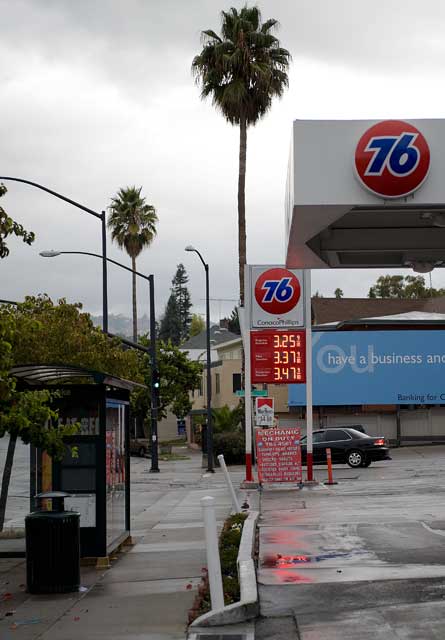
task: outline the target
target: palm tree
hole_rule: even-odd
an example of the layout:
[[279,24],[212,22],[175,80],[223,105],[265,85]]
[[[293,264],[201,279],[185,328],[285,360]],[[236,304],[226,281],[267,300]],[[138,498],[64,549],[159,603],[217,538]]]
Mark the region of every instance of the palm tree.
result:
[[[141,196],[142,187],[138,188],[134,186],[120,189],[117,194],[111,201],[109,208],[110,214],[108,220],[108,226],[111,230],[112,240],[116,241],[119,247],[125,250],[131,258],[133,271],[136,270],[136,259],[143,249],[151,244],[156,234],[156,224],[158,220],[154,206],[146,203],[145,198]],[[133,339],[136,343],[138,334],[137,327],[136,276],[133,272],[132,280],[133,324]]]
[[246,262],[245,184],[247,136],[247,127],[254,124],[268,112],[274,96],[281,96],[288,83],[287,71],[291,57],[289,51],[280,47],[279,40],[271,33],[278,23],[274,18],[263,22],[259,8],[245,6],[239,11],[234,8],[221,12],[221,37],[212,30],[202,31],[203,49],[192,61],[192,71],[201,87],[201,98],[211,97],[214,105],[232,125],[238,125],[240,129],[238,195],[238,234],[239,258],[240,302],[244,304],[244,266]]

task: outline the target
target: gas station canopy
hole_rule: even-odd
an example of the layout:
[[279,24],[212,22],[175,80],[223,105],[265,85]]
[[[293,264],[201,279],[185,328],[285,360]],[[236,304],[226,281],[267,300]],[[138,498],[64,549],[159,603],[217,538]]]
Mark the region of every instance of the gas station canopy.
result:
[[445,120],[375,121],[294,121],[287,180],[285,221],[286,237],[286,267],[291,268],[364,268],[411,267],[422,274],[445,263]]

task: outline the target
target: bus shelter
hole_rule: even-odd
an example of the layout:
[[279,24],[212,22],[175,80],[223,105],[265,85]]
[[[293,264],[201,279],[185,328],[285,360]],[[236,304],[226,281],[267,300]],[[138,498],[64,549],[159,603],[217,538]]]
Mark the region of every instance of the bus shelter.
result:
[[35,496],[39,493],[49,491],[64,491],[72,496],[65,500],[65,509],[80,512],[81,543],[81,557],[93,557],[106,564],[111,553],[130,538],[130,475],[129,432],[130,392],[141,385],[99,372],[76,367],[55,365],[26,365],[14,367],[12,373],[26,388],[57,390],[59,397],[55,398],[53,404],[58,411],[60,424],[80,424],[78,433],[66,439],[66,451],[63,460],[56,461],[39,449],[31,446],[30,483],[30,501],[31,511],[35,510]]

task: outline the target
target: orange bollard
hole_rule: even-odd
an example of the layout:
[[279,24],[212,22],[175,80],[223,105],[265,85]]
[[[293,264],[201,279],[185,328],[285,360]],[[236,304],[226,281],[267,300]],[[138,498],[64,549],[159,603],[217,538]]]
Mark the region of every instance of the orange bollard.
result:
[[328,481],[324,482],[324,484],[328,485],[332,485],[339,484],[333,480],[332,467],[332,462],[331,449],[327,447],[326,452],[328,471]]

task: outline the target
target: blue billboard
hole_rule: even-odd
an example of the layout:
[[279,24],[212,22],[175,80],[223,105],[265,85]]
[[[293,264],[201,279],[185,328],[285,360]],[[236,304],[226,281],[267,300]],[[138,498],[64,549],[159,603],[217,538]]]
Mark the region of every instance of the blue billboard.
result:
[[[336,405],[389,404],[445,404],[445,330],[400,331],[334,331],[313,333],[313,404],[323,406]],[[289,406],[305,406],[306,385],[289,385]]]

